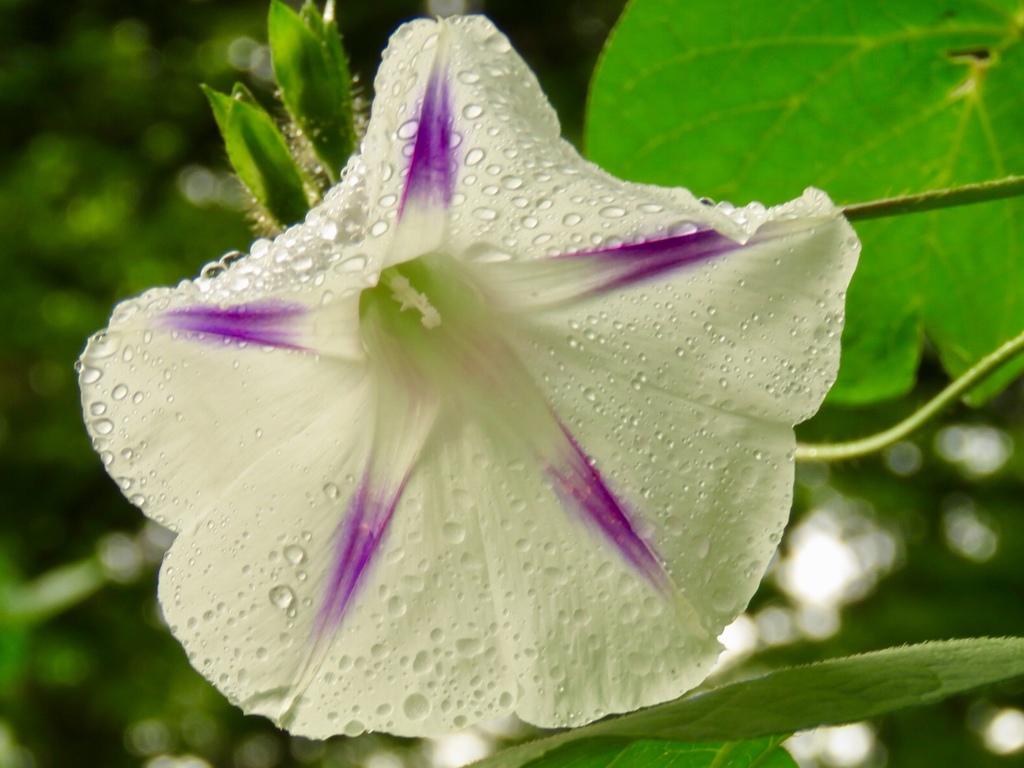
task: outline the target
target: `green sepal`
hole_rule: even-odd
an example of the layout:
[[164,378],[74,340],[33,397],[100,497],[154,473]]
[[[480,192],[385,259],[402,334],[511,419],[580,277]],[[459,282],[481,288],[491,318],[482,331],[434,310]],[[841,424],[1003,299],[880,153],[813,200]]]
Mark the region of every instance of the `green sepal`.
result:
[[272,0],[268,20],[269,36],[273,66],[285,107],[308,140],[332,182],[337,180],[341,170],[354,150],[355,136],[350,72],[336,24],[333,20],[326,21],[312,2],[307,2],[299,15],[280,0]]
[[243,85],[237,84],[230,96],[203,86],[223,138],[229,159],[236,173],[260,206],[273,221],[282,228],[303,219],[309,207],[301,170],[292,155],[283,135],[273,120]]

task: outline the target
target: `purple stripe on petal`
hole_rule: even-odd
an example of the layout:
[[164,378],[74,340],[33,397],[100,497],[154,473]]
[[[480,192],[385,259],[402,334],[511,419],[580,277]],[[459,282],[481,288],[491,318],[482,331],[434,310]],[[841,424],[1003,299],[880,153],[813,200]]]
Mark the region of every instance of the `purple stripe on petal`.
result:
[[298,341],[299,332],[296,323],[307,311],[302,305],[268,301],[224,307],[198,306],[169,310],[162,315],[162,324],[166,327],[183,332],[190,338],[202,338],[207,337],[240,343],[244,342],[289,349],[306,350]]
[[339,528],[334,560],[325,596],[317,617],[314,638],[321,638],[328,629],[335,629],[340,624],[374,557],[383,538],[405,486],[406,477],[392,494],[371,486],[368,470],[349,504],[346,516]]
[[653,548],[638,534],[627,510],[608,487],[601,475],[566,428],[562,426],[569,450],[559,465],[552,465],[546,470],[555,483],[555,491],[566,508],[572,507],[589,523],[593,524],[633,567],[662,592],[668,592],[669,578]]
[[450,88],[443,63],[444,55],[440,50],[427,83],[418,121],[406,183],[399,209],[399,217],[410,202],[421,204],[438,204],[446,208],[450,202],[454,189],[456,166],[452,145],[454,125]]
[[624,287],[658,277],[665,273],[685,266],[702,262],[743,247],[740,243],[712,229],[694,229],[694,231],[641,242],[623,244],[607,248],[561,254],[552,258],[579,261],[590,261],[597,272],[597,284],[588,292],[597,293]]

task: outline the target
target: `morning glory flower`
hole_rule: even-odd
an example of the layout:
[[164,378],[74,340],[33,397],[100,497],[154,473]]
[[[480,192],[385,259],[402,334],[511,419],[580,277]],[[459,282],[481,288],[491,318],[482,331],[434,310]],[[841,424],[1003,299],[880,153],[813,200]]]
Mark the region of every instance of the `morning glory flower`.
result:
[[108,472],[145,514],[178,534],[160,572],[159,597],[166,620],[196,668],[236,703],[307,737],[378,730],[430,736],[513,712],[538,726],[573,726],[675,697],[704,680],[721,649],[716,638],[752,596],[781,535],[792,499],[794,424],[814,414],[836,374],[845,291],[859,251],[854,232],[824,194],[814,190],[780,207],[711,205],[685,191],[624,183],[584,160],[559,135],[559,123],[530,70],[486,18],[413,21],[396,31],[382,61],[367,135],[338,183],[302,223],[171,288],[156,288],[116,306],[108,328],[88,340],[79,375],[88,430]]

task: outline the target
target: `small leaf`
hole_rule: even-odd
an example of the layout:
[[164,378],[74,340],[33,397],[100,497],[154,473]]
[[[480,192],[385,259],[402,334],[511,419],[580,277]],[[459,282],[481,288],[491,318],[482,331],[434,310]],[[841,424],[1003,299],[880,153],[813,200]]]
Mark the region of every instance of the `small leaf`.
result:
[[335,21],[325,22],[313,3],[309,2],[303,7],[301,16],[279,0],[272,0],[268,23],[273,66],[285,106],[312,145],[319,159],[324,163],[331,181],[336,181],[342,168],[353,151],[355,139],[350,74]]
[[979,687],[1024,676],[1024,638],[979,638],[919,644],[779,670],[760,677],[687,696],[677,700],[511,748],[477,764],[477,768],[519,768],[565,744],[598,736],[634,739],[710,740],[750,739],[775,734],[786,734],[823,725],[836,725],[875,717],[904,708],[932,703]]
[[558,748],[541,757],[526,764],[524,768],[747,768],[755,765],[759,768],[797,768],[794,759],[780,746],[784,738],[778,737],[740,742],[710,743],[695,743],[649,740],[632,741],[627,739],[606,737],[580,740]]
[[259,204],[282,227],[303,219],[309,207],[301,172],[290,152],[286,141],[272,119],[245,88],[238,84],[231,97],[203,86],[224,140],[229,159],[237,174]]

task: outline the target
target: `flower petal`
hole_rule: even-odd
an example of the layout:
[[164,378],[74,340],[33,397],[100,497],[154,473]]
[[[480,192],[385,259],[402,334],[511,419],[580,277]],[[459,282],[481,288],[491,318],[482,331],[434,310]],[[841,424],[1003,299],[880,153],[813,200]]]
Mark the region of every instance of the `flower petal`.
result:
[[413,122],[439,47],[443,48],[454,122],[453,139],[458,165],[455,190],[451,200],[447,248],[467,260],[528,259],[618,245],[625,241],[661,237],[682,227],[710,228],[741,243],[752,232],[764,211],[759,205],[737,210],[705,206],[688,192],[641,185],[626,185],[585,160],[560,136],[558,120],[529,68],[488,20],[480,16],[464,16],[437,22],[422,20],[402,27],[394,37],[377,80],[377,93],[396,95],[397,114],[383,113],[390,105],[375,103],[374,121],[383,116],[383,124],[371,125],[365,151],[387,179],[370,196],[389,201],[402,190],[393,170],[409,162],[393,156],[403,134],[402,127]]
[[273,302],[256,302],[223,307],[198,305],[176,308],[164,312],[160,319],[164,326],[184,332],[189,337],[214,339],[240,343],[253,343],[266,346],[297,350],[306,349],[297,343],[299,333],[298,322],[307,311],[302,305]]
[[[79,382],[88,431],[107,468],[129,499],[154,519],[179,532],[195,526],[221,497],[239,493],[239,478],[283,444],[306,432],[320,416],[322,395],[307,385],[312,381],[331,381],[329,388],[342,394],[358,385],[366,372],[358,322],[359,290],[376,282],[379,260],[363,250],[365,235],[365,190],[356,159],[323,205],[311,211],[305,223],[292,227],[272,241],[257,240],[246,257],[231,256],[207,266],[199,277],[172,288],[156,288],[116,306],[109,327],[89,340],[80,360]],[[273,414],[286,403],[294,418],[280,419]],[[195,439],[216,429],[217,440]],[[302,448],[300,464],[312,449]]]
[[[665,590],[606,542],[581,530],[578,517],[565,508],[545,466],[512,442],[496,441],[482,455],[490,457],[477,473],[464,473],[481,512],[480,525],[492,581],[502,654],[517,683],[516,715],[541,727],[572,727],[612,713],[627,711],[671,698],[701,682],[720,651],[713,631],[703,625],[687,594]],[[705,577],[705,568],[691,564],[686,576],[688,585]]]
[[432,67],[425,86],[414,136],[399,211],[400,220],[407,208],[416,207],[428,210],[430,214],[441,217],[445,215],[453,193],[455,166],[452,142],[453,123],[451,91],[444,44],[447,39],[442,26]]
[[520,334],[511,340],[541,385],[552,406],[626,506],[636,510],[652,528],[649,539],[665,562],[672,585],[693,608],[708,644],[742,610],[757,587],[787,521],[792,493],[794,436],[790,426],[814,413],[837,372],[844,290],[857,258],[857,247],[850,228],[819,193],[771,212],[764,227],[786,232],[761,243],[756,239],[724,258],[667,274],[664,280],[551,307],[523,320],[534,324],[530,343]]
[[[477,721],[510,714],[515,703],[516,683],[501,652],[501,625],[495,612],[491,572],[479,519],[494,512],[482,507],[476,486],[489,448],[473,429],[455,420],[440,418],[400,497],[376,560],[324,651],[320,661],[301,686],[301,694],[283,708],[281,698],[257,708],[295,733],[320,739],[341,732],[352,735],[365,730],[382,730],[405,736],[438,735]],[[316,614],[316,601],[301,613]]]
[[555,481],[554,489],[566,512],[579,514],[585,523],[595,526],[607,541],[614,546],[631,565],[661,591],[668,592],[671,588],[662,565],[649,543],[638,534],[634,521],[570,433],[563,426],[564,446],[556,460],[547,469],[547,473]]
[[374,101],[361,155],[367,169],[369,199],[373,202],[370,229],[388,258],[388,265],[400,263],[440,247],[447,236],[448,210],[454,190],[454,180],[459,160],[454,114],[455,100],[450,68],[448,36],[443,23],[421,20],[404,25],[396,31],[384,53],[374,84],[378,98]]

